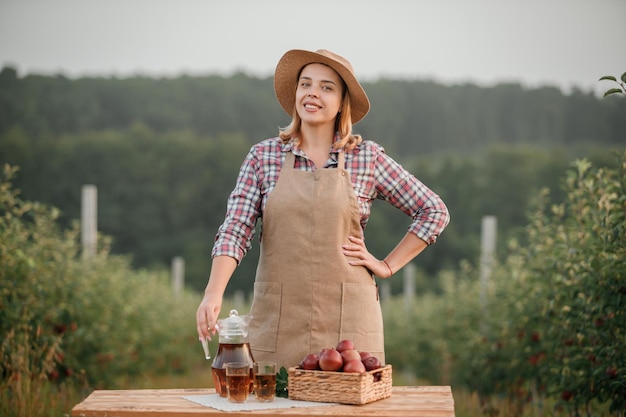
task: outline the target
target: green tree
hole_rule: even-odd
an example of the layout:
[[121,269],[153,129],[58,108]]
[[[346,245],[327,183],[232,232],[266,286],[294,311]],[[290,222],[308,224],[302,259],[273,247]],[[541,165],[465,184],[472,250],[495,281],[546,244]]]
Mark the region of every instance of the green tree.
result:
[[578,414],[606,403],[617,416],[626,408],[626,316],[625,278],[626,260],[626,151],[617,168],[593,168],[589,161],[580,160],[565,181],[567,196],[561,204],[548,205],[546,192],[530,212],[527,245],[515,247],[510,257],[494,275],[493,293],[488,302],[488,333],[470,349],[473,358],[465,382],[470,387],[474,380],[482,389],[478,391],[485,397],[504,394],[520,405],[531,398],[537,407],[547,398],[552,398],[558,407],[565,407]]

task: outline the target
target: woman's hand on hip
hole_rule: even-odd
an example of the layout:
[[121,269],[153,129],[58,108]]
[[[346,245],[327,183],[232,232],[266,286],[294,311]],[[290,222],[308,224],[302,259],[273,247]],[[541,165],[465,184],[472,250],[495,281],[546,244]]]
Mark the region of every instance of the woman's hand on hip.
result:
[[385,262],[376,258],[367,250],[364,239],[352,236],[347,236],[351,243],[342,245],[342,250],[344,255],[349,258],[348,263],[354,266],[364,266],[376,276],[382,278],[389,278],[391,275],[391,271]]

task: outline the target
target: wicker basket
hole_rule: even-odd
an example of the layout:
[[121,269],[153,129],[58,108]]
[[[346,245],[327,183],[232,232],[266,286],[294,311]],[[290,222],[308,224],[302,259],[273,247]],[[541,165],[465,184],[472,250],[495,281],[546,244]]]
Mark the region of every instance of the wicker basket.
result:
[[360,405],[390,397],[392,386],[392,365],[387,365],[382,368],[360,374],[356,373],[350,373],[306,370],[292,367],[288,371],[288,394],[290,399],[297,400],[351,404]]

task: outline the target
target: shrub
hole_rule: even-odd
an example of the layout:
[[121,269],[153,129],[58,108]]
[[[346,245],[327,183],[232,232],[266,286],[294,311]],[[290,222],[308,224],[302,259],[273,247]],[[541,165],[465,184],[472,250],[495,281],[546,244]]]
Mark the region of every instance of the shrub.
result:
[[[456,277],[441,277],[449,282],[441,298],[421,295],[410,313],[386,311],[386,325],[389,359],[437,383],[449,379],[453,385],[464,387],[478,394],[484,413],[491,414],[520,415],[530,407],[539,416],[547,406],[557,413],[595,415],[599,409],[621,416],[626,408],[626,151],[616,167],[593,168],[587,161],[577,161],[565,180],[566,197],[561,204],[549,207],[547,190],[538,196],[526,230],[528,245],[522,247],[510,241],[510,256],[494,269],[488,287],[482,289],[474,271],[465,270]],[[507,410],[497,410],[504,398]]]
[[551,207],[545,205],[547,193],[543,194],[531,214],[528,228],[529,246],[516,248],[510,257],[494,276],[489,315],[489,332],[484,340],[497,345],[497,355],[487,354],[487,345],[474,344],[471,349],[477,361],[469,367],[473,374],[463,382],[471,386],[471,380],[479,381],[483,398],[503,395],[522,406],[530,401],[539,410],[549,398],[556,409],[566,409],[576,414],[607,403],[610,412],[621,413],[626,407],[626,160],[625,152],[617,168],[593,168],[585,160],[576,162],[574,169],[568,172],[565,184],[567,195],[564,203]]
[[53,394],[49,384],[71,383],[80,385],[86,391],[92,388],[115,388],[123,378],[146,374],[185,372],[203,360],[193,321],[199,298],[195,293],[185,292],[177,298],[172,293],[166,271],[133,271],[127,258],[108,255],[108,238],[99,236],[99,253],[95,257],[82,259],[78,242],[79,229],[76,225],[64,232],[57,224],[58,210],[37,203],[20,200],[18,191],[12,188],[11,180],[17,170],[6,165],[0,185],[0,365],[0,412],[4,415],[35,415],[43,395]]

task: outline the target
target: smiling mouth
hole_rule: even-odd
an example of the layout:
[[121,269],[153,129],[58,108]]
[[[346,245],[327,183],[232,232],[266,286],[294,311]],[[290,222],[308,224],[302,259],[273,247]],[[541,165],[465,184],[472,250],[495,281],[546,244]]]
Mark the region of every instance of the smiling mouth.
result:
[[306,104],[304,105],[305,109],[316,110],[320,109],[322,107],[312,104]]

